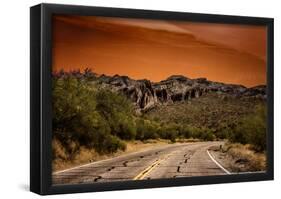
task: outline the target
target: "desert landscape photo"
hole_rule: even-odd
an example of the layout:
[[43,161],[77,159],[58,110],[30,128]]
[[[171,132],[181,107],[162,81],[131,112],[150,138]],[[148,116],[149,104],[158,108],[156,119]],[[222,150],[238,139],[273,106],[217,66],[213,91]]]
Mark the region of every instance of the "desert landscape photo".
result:
[[54,15],[52,34],[52,111],[53,117],[52,150],[53,184],[72,184],[135,180],[143,180],[200,176],[241,174],[246,173],[266,172],[266,123],[267,117],[266,96],[266,65],[267,61],[266,50],[267,26],[210,23],[126,18],[117,18],[90,16]]

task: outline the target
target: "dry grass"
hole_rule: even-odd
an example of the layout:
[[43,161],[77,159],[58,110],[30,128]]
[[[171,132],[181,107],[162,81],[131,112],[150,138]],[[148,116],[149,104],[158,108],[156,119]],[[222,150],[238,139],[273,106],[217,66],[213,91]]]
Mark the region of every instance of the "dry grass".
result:
[[245,162],[245,167],[243,168],[249,171],[262,171],[266,169],[266,158],[265,153],[258,153],[253,150],[252,149],[251,145],[233,144],[229,146],[228,154],[234,159],[236,159],[236,164],[241,163]]
[[54,158],[52,163],[53,171],[57,171],[62,170],[80,165],[88,163],[115,157],[120,155],[144,150],[150,148],[150,149],[156,147],[164,145],[169,144],[169,141],[160,139],[154,140],[146,140],[145,142],[139,141],[130,141],[126,142],[127,146],[125,151],[121,151],[121,150],[115,153],[109,154],[101,154],[97,153],[94,149],[88,149],[84,147],[80,147],[80,148],[72,157],[68,157],[65,150],[59,141],[54,139],[52,144],[53,150],[53,155],[55,155],[55,158]]
[[197,142],[201,142],[202,140],[201,139],[189,138],[188,139],[184,138],[183,138],[176,139],[176,142],[179,143],[187,143],[190,142],[188,143]]
[[218,161],[227,168],[231,170],[233,172],[247,172],[252,171],[250,172],[259,171],[265,171],[266,169],[266,157],[265,153],[258,153],[253,150],[251,145],[247,144],[248,145],[226,143],[222,148],[213,148],[213,153]]

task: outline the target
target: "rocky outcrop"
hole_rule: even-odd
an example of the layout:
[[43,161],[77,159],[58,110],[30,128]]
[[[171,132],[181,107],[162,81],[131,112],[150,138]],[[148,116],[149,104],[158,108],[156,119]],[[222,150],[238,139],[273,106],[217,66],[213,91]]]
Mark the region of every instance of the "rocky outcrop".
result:
[[99,82],[102,86],[111,88],[113,90],[118,92],[122,92],[125,95],[130,99],[131,99],[136,106],[138,108],[141,110],[145,110],[150,108],[154,106],[158,103],[158,98],[152,84],[149,80],[133,80],[126,76],[122,76],[116,75],[112,77],[103,75],[102,74],[102,78],[98,78]]
[[190,100],[194,98],[198,98],[203,95],[209,92],[214,92],[223,94],[227,94],[231,95],[235,97],[253,97],[257,98],[266,99],[266,86],[259,86],[251,88],[247,88],[241,85],[226,84],[222,83],[209,81],[205,78],[192,79],[179,75],[175,75],[170,77],[165,80],[155,83],[145,79],[143,80],[134,80],[126,76],[122,76],[116,75],[112,77],[110,76],[102,75],[97,78],[100,84],[113,90],[117,92],[121,92],[134,102],[138,110],[144,111],[148,110],[159,104],[164,104]]

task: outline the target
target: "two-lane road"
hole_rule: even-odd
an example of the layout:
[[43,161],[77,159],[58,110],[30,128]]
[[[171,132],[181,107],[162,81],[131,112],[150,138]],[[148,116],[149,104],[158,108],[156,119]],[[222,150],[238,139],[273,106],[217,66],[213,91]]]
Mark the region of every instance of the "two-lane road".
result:
[[220,175],[227,173],[216,164],[209,155],[207,151],[211,146],[219,146],[223,142],[198,142],[194,143],[174,144],[154,148],[139,152],[128,154],[105,160],[95,162],[63,171],[53,173],[53,184],[68,184],[87,183],[111,181],[130,180],[155,179],[160,178],[169,178],[193,176]]

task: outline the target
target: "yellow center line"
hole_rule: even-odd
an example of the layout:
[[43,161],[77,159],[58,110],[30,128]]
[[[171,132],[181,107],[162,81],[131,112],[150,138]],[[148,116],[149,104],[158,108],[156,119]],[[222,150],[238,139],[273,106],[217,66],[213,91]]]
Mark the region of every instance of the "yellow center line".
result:
[[145,169],[132,179],[135,180],[141,180],[145,178],[145,176],[146,176],[163,161],[169,158],[173,152],[169,154],[159,159],[158,159]]

